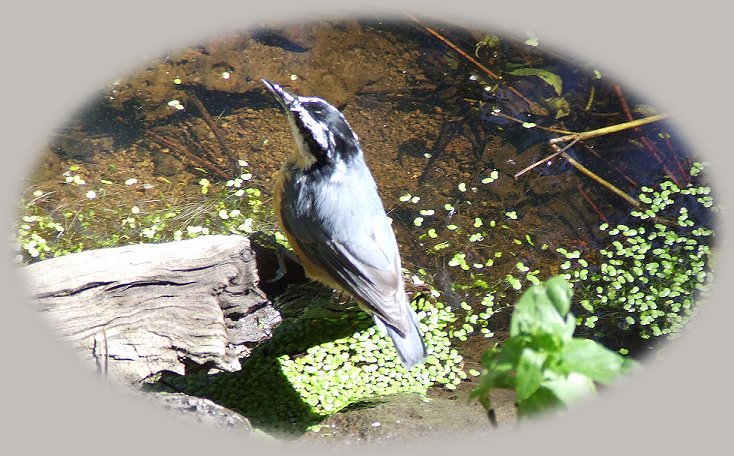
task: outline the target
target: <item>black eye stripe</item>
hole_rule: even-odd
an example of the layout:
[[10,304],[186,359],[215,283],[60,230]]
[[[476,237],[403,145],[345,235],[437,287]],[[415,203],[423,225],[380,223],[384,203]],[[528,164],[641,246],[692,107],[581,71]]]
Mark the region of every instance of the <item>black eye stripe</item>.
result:
[[301,117],[297,112],[294,116],[295,123],[306,145],[309,152],[313,155],[317,162],[322,163],[326,161],[328,156],[328,151],[323,149],[323,148],[315,139],[310,129],[306,127]]
[[[292,115],[295,121],[295,125],[303,139],[307,148],[317,161],[322,163],[334,160],[337,156],[346,159],[361,154],[357,138],[344,117],[337,109],[320,100],[309,99],[305,101],[301,99],[291,107]],[[315,133],[319,136],[318,140],[314,137]],[[321,137],[325,132],[326,138]]]

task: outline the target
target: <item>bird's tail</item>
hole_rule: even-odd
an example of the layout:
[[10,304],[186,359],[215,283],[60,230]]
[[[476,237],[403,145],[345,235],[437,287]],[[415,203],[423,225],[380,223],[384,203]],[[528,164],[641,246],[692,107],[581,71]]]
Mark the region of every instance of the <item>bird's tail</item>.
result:
[[411,324],[409,327],[409,332],[404,336],[394,328],[387,324],[377,315],[373,315],[373,319],[382,333],[389,335],[405,367],[409,369],[422,362],[427,355],[426,348],[419,330],[419,318],[413,309],[408,305],[411,319]]

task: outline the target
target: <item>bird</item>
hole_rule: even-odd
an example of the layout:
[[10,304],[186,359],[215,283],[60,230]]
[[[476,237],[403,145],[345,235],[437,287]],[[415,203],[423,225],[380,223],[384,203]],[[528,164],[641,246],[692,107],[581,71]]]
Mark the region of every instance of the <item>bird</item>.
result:
[[321,98],[292,95],[277,84],[263,79],[264,85],[284,109],[296,147],[277,173],[273,197],[274,208],[279,225],[303,265],[306,276],[328,287],[353,295],[360,308],[371,316],[381,333],[389,336],[404,366],[409,369],[423,362],[428,354],[419,327],[419,317],[410,305],[404,286],[399,250],[390,220],[386,213],[374,179],[367,165],[357,136],[339,110]]

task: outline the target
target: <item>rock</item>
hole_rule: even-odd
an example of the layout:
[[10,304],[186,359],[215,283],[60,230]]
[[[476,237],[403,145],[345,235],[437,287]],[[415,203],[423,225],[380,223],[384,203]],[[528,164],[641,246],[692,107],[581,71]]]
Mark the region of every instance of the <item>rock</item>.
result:
[[247,434],[251,433],[253,429],[249,421],[241,415],[231,410],[216,404],[210,400],[178,393],[150,393],[145,395],[148,400],[160,406],[174,414],[180,416],[189,421],[199,423],[217,429],[223,429],[229,431],[245,432]]
[[168,153],[164,153],[160,151],[156,151],[152,153],[155,173],[160,176],[174,176],[178,174],[184,166],[179,160]]
[[103,153],[113,150],[113,142],[111,138],[102,136],[95,137],[89,136],[83,132],[75,129],[63,132],[54,136],[49,139],[49,148],[61,157],[82,161],[90,161],[93,157]]

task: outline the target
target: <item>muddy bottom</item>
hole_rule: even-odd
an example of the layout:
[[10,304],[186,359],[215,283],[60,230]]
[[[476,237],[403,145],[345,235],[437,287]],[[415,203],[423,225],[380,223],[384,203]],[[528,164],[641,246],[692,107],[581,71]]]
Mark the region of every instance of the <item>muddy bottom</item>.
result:
[[481,435],[489,435],[497,429],[504,429],[513,425],[517,419],[513,392],[502,390],[493,395],[493,403],[497,419],[498,428],[493,428],[483,407],[469,397],[470,384],[464,384],[452,392],[444,390],[431,389],[425,398],[415,394],[407,395],[392,395],[357,404],[324,420],[317,431],[307,432],[300,440],[305,442],[326,443],[330,445],[351,445],[359,443],[375,443],[408,442],[425,438],[434,439],[444,437],[456,438],[464,434]]

